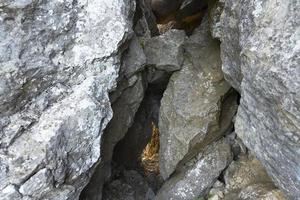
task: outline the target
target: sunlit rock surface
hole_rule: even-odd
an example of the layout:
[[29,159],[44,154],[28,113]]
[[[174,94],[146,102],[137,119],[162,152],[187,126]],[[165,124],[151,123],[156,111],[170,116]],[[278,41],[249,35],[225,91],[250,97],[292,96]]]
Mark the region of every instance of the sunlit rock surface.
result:
[[220,38],[221,42],[222,68],[225,74],[225,78],[241,93],[241,99],[235,125],[235,130],[247,147],[251,149],[266,168],[270,175],[290,199],[296,199],[300,197],[300,91],[300,61],[299,56],[300,50],[299,46],[300,4],[298,0],[280,0],[275,2],[271,0],[264,1],[260,0],[239,1],[227,0],[224,5],[224,9],[220,16],[221,30]]
[[194,159],[189,162],[185,170],[169,179],[162,187],[154,200],[164,200],[168,199],[173,200],[193,200],[197,198],[205,195],[207,191],[214,183],[217,179],[221,173],[230,163],[232,159],[231,147],[228,142],[224,139],[214,143],[209,146],[201,153]]
[[185,52],[183,66],[181,70],[173,74],[170,80],[161,102],[159,125],[160,133],[160,170],[161,174],[166,180],[175,169],[177,165],[189,152],[193,148],[200,149],[222,135],[229,126],[235,110],[227,110],[229,114],[227,123],[221,123],[221,102],[231,87],[224,79],[221,69],[221,63],[218,42],[212,39],[209,32],[207,23],[204,23],[200,28],[196,29],[193,35],[189,38],[185,44]]
[[87,184],[91,169],[101,156],[100,149],[100,141],[103,130],[112,116],[108,92],[115,87],[119,69],[120,55],[119,48],[131,34],[131,22],[135,4],[131,1],[108,0],[74,1],[49,0],[43,1],[24,0],[26,1],[0,1],[0,8],[0,105],[0,195],[0,199],[73,199],[77,199],[83,187]]

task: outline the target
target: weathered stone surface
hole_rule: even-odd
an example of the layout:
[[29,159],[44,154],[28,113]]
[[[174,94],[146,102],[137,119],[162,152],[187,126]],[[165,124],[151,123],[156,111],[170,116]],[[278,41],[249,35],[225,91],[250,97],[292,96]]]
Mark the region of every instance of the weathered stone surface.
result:
[[131,41],[126,53],[125,54],[122,60],[123,60],[123,65],[125,66],[121,68],[121,74],[125,74],[123,75],[127,78],[131,78],[130,77],[138,72],[140,72],[144,69],[146,62],[146,57],[144,53],[143,49],[140,43],[138,38],[135,36],[134,36]]
[[[285,198],[280,190],[274,187],[274,185],[269,183],[270,184],[259,184],[251,185],[242,190],[238,197],[239,200],[285,200]],[[232,200],[230,199],[224,199],[227,200]]]
[[289,1],[281,0],[275,2],[271,0],[261,1],[262,0],[239,1],[229,0],[225,1],[224,10],[221,16],[222,29],[221,40],[221,46],[224,76],[234,87],[240,91],[241,97],[240,105],[235,124],[236,132],[250,150],[251,149],[266,168],[268,172],[285,193],[291,199],[297,199],[300,195],[300,175],[299,171],[300,167],[300,100],[300,70],[299,65],[300,61],[299,56],[300,51],[299,44],[300,37],[299,33],[300,13],[299,15],[300,3],[296,0]]
[[221,187],[217,187],[216,183],[207,196],[209,200],[217,200],[221,199],[228,200],[236,200],[240,199],[245,200],[265,199],[284,200],[285,198],[283,194],[274,184],[264,168],[258,160],[252,155],[243,154],[238,160],[232,162],[226,170],[223,177],[225,184]]
[[174,73],[170,79],[168,86],[165,92],[161,103],[159,124],[160,134],[160,173],[166,180],[175,169],[177,165],[188,153],[194,147],[200,148],[211,142],[222,135],[228,127],[235,112],[235,109],[228,109],[227,123],[220,123],[221,105],[222,99],[230,89],[229,84],[223,79],[223,75],[221,69],[221,62],[218,42],[212,39],[208,31],[207,23],[204,23],[188,40],[185,44],[185,57],[182,70]]
[[170,72],[175,71],[181,69],[183,61],[183,44],[185,40],[185,35],[184,31],[176,30],[170,30],[164,34],[159,36],[148,39],[145,43],[144,48],[146,56],[147,61],[147,65],[154,66],[158,69]]
[[105,130],[103,136],[101,143],[101,147],[103,156],[99,164],[96,168],[90,183],[81,195],[82,199],[95,200],[101,199],[103,184],[109,179],[111,172],[111,162],[115,146],[125,135],[128,129],[132,124],[136,113],[144,96],[145,89],[146,89],[145,79],[141,71],[145,64],[145,57],[142,49],[138,47],[137,41],[134,37],[129,47],[133,47],[127,51],[123,57],[123,64],[121,68],[120,80],[117,88],[114,92],[110,94],[110,99],[112,102],[112,107],[114,115]]
[[244,155],[237,161],[233,161],[226,171],[224,177],[225,182],[227,191],[243,189],[249,185],[256,183],[261,183],[272,182],[270,178],[264,168],[258,160],[252,155]]
[[77,199],[82,189],[87,183],[92,168],[101,156],[100,149],[100,141],[103,130],[112,116],[108,92],[115,87],[119,69],[119,48],[130,35],[134,4],[132,1],[102,0],[80,1],[65,1],[55,0],[37,1],[28,0],[24,1],[10,1],[0,2],[0,109],[0,199]]
[[223,139],[210,145],[206,148],[204,152],[199,154],[193,163],[188,163],[192,166],[186,170],[174,176],[164,184],[157,195],[155,199],[158,200],[192,200],[198,197],[204,196],[208,191],[207,191],[214,183],[217,179],[220,174],[230,163],[232,159],[232,155],[229,143],[227,143],[225,139]]

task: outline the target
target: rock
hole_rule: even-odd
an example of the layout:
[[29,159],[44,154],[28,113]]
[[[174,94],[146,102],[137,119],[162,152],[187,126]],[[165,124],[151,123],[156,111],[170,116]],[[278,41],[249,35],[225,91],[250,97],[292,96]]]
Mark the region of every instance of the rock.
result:
[[225,172],[224,178],[226,186],[226,190],[228,191],[233,190],[239,190],[244,188],[248,186],[249,185],[256,183],[265,183],[272,182],[266,171],[259,161],[252,155],[244,155],[237,161],[233,161],[231,164]]
[[280,190],[275,188],[273,184],[256,184],[247,187],[241,191],[238,198],[241,200],[285,200],[285,198]]
[[164,34],[156,37],[151,38],[145,42],[144,50],[146,55],[147,65],[154,66],[158,69],[163,70],[169,72],[175,71],[181,69],[182,64],[183,60],[183,44],[185,40],[185,35],[184,31],[174,30],[170,30]]
[[37,1],[28,0],[24,1],[8,1],[0,3],[0,39],[0,131],[0,199],[40,199],[77,199],[84,186],[88,183],[92,169],[102,155],[100,151],[100,142],[103,131],[112,116],[108,94],[116,85],[116,79],[118,75],[121,52],[119,48],[131,34],[131,21],[133,16],[134,4],[129,1],[107,1],[101,0],[81,1]]
[[[144,65],[144,55],[140,52],[134,52],[142,50],[138,48],[133,48],[128,50],[124,57],[123,64],[121,68],[121,79],[118,84],[117,90],[110,94],[110,100],[113,102],[112,107],[114,115],[105,130],[103,136],[101,143],[101,147],[103,156],[100,162],[96,168],[92,178],[87,187],[81,195],[82,199],[95,200],[101,199],[103,184],[107,181],[110,176],[111,170],[111,162],[115,146],[125,135],[128,129],[132,124],[136,113],[143,99],[145,90],[147,86],[143,75],[140,71]],[[134,73],[136,73],[129,78],[125,77]],[[130,42],[136,43],[135,38]],[[135,44],[130,44],[130,47],[137,45]]]
[[140,43],[138,38],[135,36],[134,36],[131,41],[127,50],[128,52],[125,53],[123,59],[122,59],[124,67],[121,67],[121,74],[124,74],[125,77],[129,79],[131,76],[138,72],[139,72],[143,71],[146,63],[146,57],[144,53],[143,49]]
[[300,16],[298,11],[300,8],[300,4],[295,0],[288,1],[280,0],[275,4],[273,0],[261,1],[252,0],[248,1],[237,1],[230,0],[225,1],[224,10],[221,16],[222,30],[221,39],[221,52],[223,65],[222,67],[226,78],[241,94],[240,104],[236,119],[235,130],[238,135],[249,149],[253,152],[266,168],[268,173],[290,199],[297,199],[300,195],[300,178],[299,180],[300,158],[299,144],[300,138],[300,80],[299,55],[300,51],[299,46],[299,30]]
[[131,170],[129,171],[125,171],[122,176],[119,179],[115,180],[111,183],[105,188],[104,193],[103,200],[153,200],[155,196],[154,192],[152,190],[144,179],[138,172]]
[[198,197],[202,197],[206,195],[208,189],[212,187],[214,183],[217,179],[222,171],[229,165],[232,159],[232,155],[229,143],[225,142],[227,141],[223,139],[216,142],[206,148],[204,152],[199,154],[196,159],[195,163],[190,163],[191,167],[188,167],[187,170],[175,175],[166,182],[160,190],[155,199],[156,200],[192,200]]
[[234,98],[228,102],[227,109],[220,118],[222,104],[222,100],[224,100],[230,88],[229,84],[225,82],[221,69],[221,61],[219,55],[219,43],[210,37],[206,22],[204,25],[196,30],[194,34],[189,38],[185,44],[185,56],[183,67],[180,71],[173,73],[162,99],[161,103],[159,123],[160,137],[160,171],[164,179],[168,178],[183,158],[195,148],[197,154],[201,148],[210,143],[224,134],[230,126],[232,118],[236,111],[236,104]]
[[221,182],[217,180],[214,184],[208,195],[208,200],[220,200],[224,198],[224,191],[225,187],[224,183]]
[[240,191],[238,192],[234,191],[230,193],[227,193],[223,199],[224,200],[236,200],[234,199],[243,200],[284,200],[286,199],[283,194],[279,189],[275,187],[273,183],[258,183],[256,184],[250,185],[244,188]]
[[158,27],[157,26],[156,22],[156,18],[153,13],[151,7],[151,0],[137,0],[137,6],[135,15],[137,19],[138,16],[139,18],[135,21],[134,32],[140,37],[146,37],[148,38],[152,36],[156,36],[159,35]]
[[213,187],[209,193],[209,200],[217,199],[232,200],[254,200],[258,199],[265,200],[269,199],[280,200],[284,200],[285,198],[283,194],[274,184],[264,168],[258,160],[251,154],[244,154],[237,160],[232,162],[226,170],[225,170],[223,179],[225,183],[225,187],[219,184],[219,186],[215,183]]

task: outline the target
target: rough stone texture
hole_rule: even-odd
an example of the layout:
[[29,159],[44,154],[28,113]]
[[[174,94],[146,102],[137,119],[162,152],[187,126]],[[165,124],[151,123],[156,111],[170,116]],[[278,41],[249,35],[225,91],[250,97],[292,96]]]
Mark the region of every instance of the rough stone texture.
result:
[[[257,184],[249,186],[242,190],[238,197],[239,200],[285,200],[285,198],[282,193],[279,189],[276,188],[275,189],[273,184]],[[232,200],[232,198],[228,199],[224,199],[227,200]]]
[[223,200],[237,200],[235,199],[242,200],[285,200],[285,198],[283,194],[279,189],[275,187],[273,183],[258,183],[256,184],[250,185],[244,188],[240,191],[233,191],[229,193],[226,194],[224,198],[221,199]]
[[124,171],[122,175],[117,179],[113,181],[106,186],[103,198],[103,200],[153,200],[155,196],[155,194],[154,193],[145,180],[138,172],[131,170],[129,171]]
[[232,159],[232,155],[230,145],[223,139],[210,145],[206,148],[204,152],[199,154],[193,164],[191,160],[189,164],[191,167],[186,168],[188,169],[174,176],[166,182],[160,190],[155,199],[156,200],[194,200],[195,198],[204,196],[209,188],[214,184],[220,174],[230,163]]
[[116,91],[110,94],[110,99],[112,102],[112,107],[114,115],[105,130],[103,136],[101,143],[101,147],[103,156],[93,175],[92,179],[82,195],[82,199],[95,200],[101,199],[103,184],[107,181],[110,176],[111,170],[111,162],[115,146],[125,135],[128,129],[132,124],[136,113],[144,96],[146,86],[143,74],[144,73],[138,72],[143,69],[146,60],[143,51],[137,42],[134,36],[129,46],[130,49],[123,55],[123,64],[120,71],[120,79]]
[[300,195],[300,110],[300,86],[299,49],[300,2],[296,0],[279,0],[275,3],[271,0],[259,0],[239,1],[229,0],[225,1],[224,10],[221,16],[222,29],[221,40],[221,52],[225,77],[241,94],[241,99],[235,125],[236,131],[247,147],[253,151],[275,181],[290,199],[297,199]]
[[223,174],[224,174],[223,179],[226,184],[217,184],[217,181],[207,196],[209,200],[238,200],[257,200],[255,199],[264,200],[286,200],[283,194],[274,184],[264,168],[258,160],[251,154],[242,154],[238,160],[232,162]]
[[218,42],[212,39],[208,31],[207,23],[204,23],[188,40],[185,44],[185,57],[182,70],[174,73],[170,79],[168,86],[165,92],[161,103],[159,124],[160,134],[160,173],[166,180],[175,169],[177,165],[188,153],[192,149],[197,147],[197,154],[199,149],[222,135],[229,126],[236,109],[228,109],[227,123],[221,123],[221,102],[230,88],[229,84],[224,80],[221,68],[221,62]]
[[108,92],[115,87],[119,69],[119,48],[131,33],[131,23],[134,5],[132,1],[105,0],[75,1],[47,0],[43,1],[25,0],[21,1],[0,1],[0,8],[0,111],[0,199],[62,199],[66,200],[77,199],[81,190],[87,183],[92,168],[101,156],[100,149],[100,141],[103,130],[112,116]]
[[185,40],[185,35],[184,31],[176,30],[170,30],[164,34],[159,36],[148,39],[144,44],[144,48],[147,60],[147,65],[154,66],[158,69],[170,72],[175,71],[181,69],[183,61],[183,44]]
[[252,155],[244,155],[237,161],[233,161],[226,171],[224,177],[225,182],[227,191],[234,190],[242,189],[251,184],[258,183],[272,182],[270,178],[264,168],[258,160]]

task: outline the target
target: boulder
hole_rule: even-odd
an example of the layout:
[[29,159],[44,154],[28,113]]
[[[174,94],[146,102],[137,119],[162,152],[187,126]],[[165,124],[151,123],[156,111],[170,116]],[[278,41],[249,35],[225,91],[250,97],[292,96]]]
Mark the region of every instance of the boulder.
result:
[[300,139],[300,94],[299,41],[300,5],[296,0],[287,1],[280,0],[275,3],[271,0],[261,1],[252,0],[248,1],[239,1],[229,0],[224,2],[224,9],[220,16],[221,28],[220,38],[221,42],[222,67],[226,79],[242,94],[235,124],[235,131],[245,144],[256,156],[266,168],[268,173],[290,199],[297,199],[300,195],[300,181],[299,177],[300,161],[299,143]]
[[230,166],[226,170],[224,176],[224,180],[226,185],[226,189],[227,191],[243,189],[249,185],[257,183],[265,183],[272,182],[266,171],[259,161],[252,155],[245,155],[241,157],[238,161],[233,161]]
[[189,38],[185,44],[185,51],[183,67],[180,71],[173,73],[170,80],[161,102],[159,122],[160,138],[160,171],[162,176],[167,179],[175,169],[180,161],[184,159],[190,152],[194,151],[198,153],[200,149],[223,135],[229,128],[237,106],[234,97],[226,103],[227,109],[222,113],[222,101],[225,100],[230,88],[229,84],[224,80],[221,65],[220,55],[218,42],[212,39],[208,31],[208,24],[204,23],[200,28],[196,29],[195,33]]
[[1,1],[0,24],[0,130],[0,199],[42,199],[77,199],[84,186],[88,183],[93,167],[102,156],[100,149],[100,142],[103,131],[112,117],[112,112],[108,92],[115,88],[120,64],[120,46],[130,37],[131,32],[134,4],[130,1],[105,0],[77,1],[65,1],[55,0],[38,1],[27,0],[23,1]]
[[124,52],[122,59],[123,62],[120,71],[118,86],[114,92],[110,93],[110,100],[112,103],[112,108],[114,115],[105,130],[101,142],[101,151],[103,155],[97,167],[95,168],[93,176],[90,182],[81,195],[81,199],[96,200],[101,199],[102,193],[102,188],[105,182],[109,179],[111,172],[111,163],[115,146],[123,138],[134,121],[134,117],[143,99],[147,84],[142,71],[146,61],[145,56],[136,37],[133,37],[129,45],[129,49]]
[[203,197],[213,185],[223,170],[229,165],[232,160],[232,156],[231,149],[229,144],[224,138],[214,143],[209,146],[193,160],[188,163],[186,169],[170,178],[162,187],[156,196],[155,200],[193,200],[198,197]]
[[153,37],[147,40],[144,45],[144,50],[146,55],[147,65],[149,66],[153,66],[157,69],[163,70],[168,72],[172,72],[181,69],[183,61],[183,44],[185,40],[185,35],[184,31],[176,30],[171,30],[160,36]]

